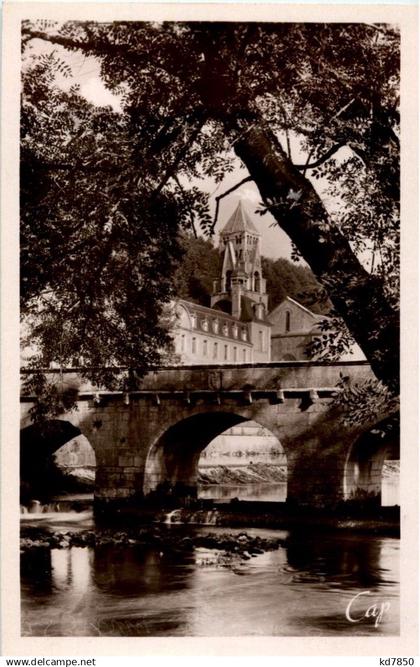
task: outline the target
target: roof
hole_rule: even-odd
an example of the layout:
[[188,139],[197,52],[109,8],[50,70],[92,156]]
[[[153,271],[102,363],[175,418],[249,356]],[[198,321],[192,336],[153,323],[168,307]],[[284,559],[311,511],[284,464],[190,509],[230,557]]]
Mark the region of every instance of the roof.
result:
[[249,298],[243,295],[241,303],[241,320],[244,322],[259,322],[271,327],[273,325],[265,318],[260,320],[256,315],[256,313],[253,306],[256,305],[254,301]]
[[204,316],[205,315],[217,317],[221,317],[230,321],[239,323],[241,321],[220,309],[206,307],[199,304],[182,299],[177,299],[177,303],[185,307],[189,312],[198,311],[202,312]]
[[247,213],[241,200],[240,200],[236,209],[220,232],[221,235],[247,231],[253,234],[260,235],[260,233],[254,225],[248,213]]
[[182,299],[177,299],[177,303],[185,307],[190,312],[199,311],[204,315],[223,318],[223,319],[238,323],[259,322],[263,323],[268,326],[271,326],[271,322],[266,319],[261,320],[256,317],[252,307],[252,300],[244,296],[242,299],[241,317],[239,320],[218,307],[210,308]]
[[303,311],[307,314],[311,316],[315,321],[326,320],[331,319],[325,315],[320,315],[313,312],[295,300],[288,296],[279,304],[268,314],[268,318],[275,314],[281,307],[287,301],[293,304]]

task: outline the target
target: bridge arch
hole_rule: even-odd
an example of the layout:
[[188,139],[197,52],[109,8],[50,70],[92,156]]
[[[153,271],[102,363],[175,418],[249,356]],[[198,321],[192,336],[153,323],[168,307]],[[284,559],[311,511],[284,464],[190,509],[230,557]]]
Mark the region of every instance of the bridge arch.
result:
[[[221,411],[201,412],[183,419],[168,428],[154,443],[150,448],[145,462],[143,489],[144,496],[155,493],[164,495],[168,492],[176,497],[197,496],[197,489],[198,468],[200,456],[204,449],[218,437],[233,427],[250,422],[249,417],[232,412]],[[285,459],[285,453],[280,443],[281,451]]]
[[78,427],[66,420],[60,419],[52,419],[39,424],[32,424],[22,429],[20,435],[20,461],[21,501],[24,505],[28,500],[36,498],[42,500],[47,499],[50,495],[66,489],[60,487],[68,483],[72,487],[72,482],[78,486],[73,473],[87,467],[95,469],[96,465],[96,459],[95,452],[90,442]]
[[400,461],[399,431],[393,419],[380,423],[358,437],[350,449],[345,466],[344,485],[344,500],[367,500],[378,505],[382,504],[383,498],[383,474],[385,461]]

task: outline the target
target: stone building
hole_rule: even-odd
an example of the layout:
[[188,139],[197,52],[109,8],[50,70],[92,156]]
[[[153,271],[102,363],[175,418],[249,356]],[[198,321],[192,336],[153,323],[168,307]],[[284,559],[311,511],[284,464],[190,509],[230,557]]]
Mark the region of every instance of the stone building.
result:
[[286,297],[280,304],[269,313],[268,319],[272,325],[271,334],[271,360],[285,361],[304,360],[310,359],[308,351],[308,346],[311,342],[320,332],[320,324],[321,320],[326,320],[325,316],[317,315],[290,297]]
[[[268,296],[261,266],[261,234],[254,225],[241,200],[237,207],[220,233],[220,251],[223,255],[223,260],[220,279],[214,281],[210,307],[205,307],[186,300],[178,300],[175,306],[174,345],[177,360],[183,365],[206,364],[229,364],[258,363],[272,361],[296,361],[311,360],[307,345],[321,332],[319,323],[327,317],[314,313],[289,296],[268,313]],[[365,358],[359,347],[355,343],[352,349],[341,360],[361,360]]]

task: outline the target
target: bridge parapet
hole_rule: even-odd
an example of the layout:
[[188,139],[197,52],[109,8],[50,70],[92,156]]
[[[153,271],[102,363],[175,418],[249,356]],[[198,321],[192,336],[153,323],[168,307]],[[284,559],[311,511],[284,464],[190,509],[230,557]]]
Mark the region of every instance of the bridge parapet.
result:
[[[342,377],[348,377],[353,381],[361,381],[373,377],[371,369],[367,362],[272,362],[263,364],[225,365],[219,367],[214,365],[204,366],[168,366],[152,370],[139,380],[136,393],[185,392],[205,391],[218,392],[253,391],[287,391],[312,389],[333,392]],[[86,369],[79,368],[44,370],[49,380],[59,382],[64,390],[75,389],[80,394],[113,394],[83,379]],[[126,373],[123,368],[115,368],[116,379],[122,379]],[[22,375],[26,376],[34,371],[22,368]]]

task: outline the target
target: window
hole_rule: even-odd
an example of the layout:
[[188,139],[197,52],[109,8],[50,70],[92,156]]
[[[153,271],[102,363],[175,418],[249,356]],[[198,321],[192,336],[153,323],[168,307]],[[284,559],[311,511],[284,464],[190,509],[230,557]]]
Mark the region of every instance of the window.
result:
[[291,316],[290,311],[287,310],[285,314],[285,330],[286,332],[290,332],[291,322]]
[[233,361],[236,362],[237,360],[237,350],[236,345],[233,349]]
[[258,271],[257,270],[254,274],[254,291],[259,292],[260,292],[260,284],[261,286],[260,279],[260,275]]
[[185,350],[185,335],[183,335],[185,334],[181,335],[181,352],[184,352]]
[[216,359],[217,359],[218,355],[218,343],[216,342],[214,342],[213,349],[213,358]]
[[228,359],[228,345],[225,345],[224,348],[224,360],[227,361]]
[[204,340],[203,343],[203,356],[207,356],[207,340]]
[[192,353],[195,354],[197,349],[196,346],[196,339],[194,336],[192,339]]
[[258,334],[258,349],[261,351],[263,351],[264,347],[264,338],[263,331],[260,330]]
[[243,362],[246,362],[246,350],[244,347],[243,352]]

